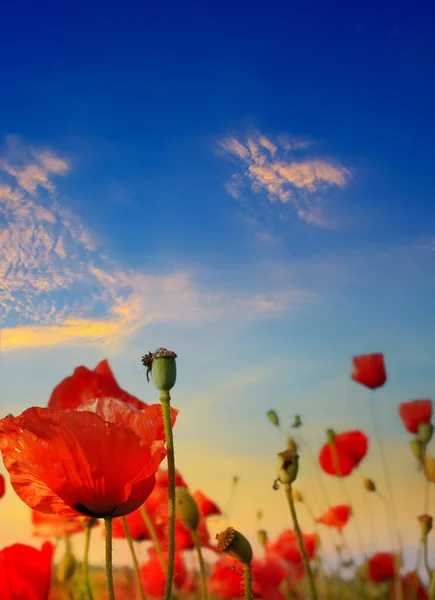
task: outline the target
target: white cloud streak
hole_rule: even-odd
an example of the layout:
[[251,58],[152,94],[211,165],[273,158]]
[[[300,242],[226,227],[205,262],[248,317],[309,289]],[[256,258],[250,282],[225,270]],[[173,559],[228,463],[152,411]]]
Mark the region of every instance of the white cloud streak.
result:
[[322,226],[327,224],[318,199],[312,196],[333,187],[343,188],[352,177],[350,170],[340,165],[318,158],[289,158],[288,153],[308,149],[313,143],[309,141],[297,140],[282,135],[274,142],[262,134],[257,134],[247,138],[243,143],[235,137],[227,137],[219,142],[219,148],[241,166],[241,172],[235,173],[225,187],[228,193],[236,199],[241,199],[243,188],[248,184],[254,193],[265,192],[270,203],[279,203],[291,205],[299,218],[305,222]]

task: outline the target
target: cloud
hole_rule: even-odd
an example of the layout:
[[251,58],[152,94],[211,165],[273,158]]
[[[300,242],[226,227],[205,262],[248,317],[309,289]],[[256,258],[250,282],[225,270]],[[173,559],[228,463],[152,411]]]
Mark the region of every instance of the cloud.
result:
[[229,194],[239,200],[247,183],[254,193],[266,192],[270,204],[278,202],[292,206],[298,217],[305,222],[323,226],[327,224],[318,198],[312,196],[333,187],[343,188],[352,177],[350,170],[340,165],[318,158],[289,158],[288,153],[309,148],[314,142],[294,139],[287,136],[278,136],[276,143],[261,134],[257,134],[242,142],[234,137],[228,137],[220,141],[218,145],[223,152],[241,165],[242,172],[235,173],[225,187]]
[[[108,259],[91,231],[87,230],[78,218],[57,200],[56,178],[66,176],[70,168],[69,161],[46,150],[37,150],[26,147],[15,138],[10,138],[0,153],[0,273],[2,284],[0,288],[0,312],[2,320],[1,349],[6,350],[85,342],[106,345],[124,340],[142,327],[156,322],[195,324],[231,316],[236,319],[263,318],[312,301],[309,291],[272,289],[265,294],[263,289],[223,292],[219,289],[204,289],[189,269],[176,269],[167,273],[147,273],[122,269],[118,262]],[[236,143],[233,151],[241,152]],[[266,152],[274,152],[271,145]]]

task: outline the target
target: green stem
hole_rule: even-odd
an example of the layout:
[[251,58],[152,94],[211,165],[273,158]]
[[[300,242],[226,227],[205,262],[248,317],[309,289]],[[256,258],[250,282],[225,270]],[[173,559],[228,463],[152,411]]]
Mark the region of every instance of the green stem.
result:
[[293,524],[297,538],[300,552],[301,552],[302,559],[309,584],[310,593],[312,600],[317,600],[317,591],[315,585],[312,571],[310,566],[298,521],[291,489],[291,484],[285,484],[285,490],[288,501]]
[[85,525],[85,544],[83,561],[82,568],[82,572],[84,583],[87,593],[89,600],[93,600],[93,594],[92,589],[89,578],[89,557],[90,543],[91,531],[92,527],[88,525]]
[[426,535],[422,537],[423,552],[424,564],[428,577],[428,581],[431,582],[432,576],[432,570],[430,567],[428,559],[428,542],[427,535]]
[[[388,499],[389,506],[388,513],[391,517],[390,523],[393,531],[396,530],[398,538],[398,545],[399,555],[403,556],[403,544],[400,531],[396,507],[386,459],[381,438],[381,435],[376,417],[374,402],[374,394],[372,394],[369,402],[372,424],[377,442],[384,473],[384,477],[389,498]],[[403,595],[399,564],[395,562],[395,585],[397,590],[398,600],[403,600]]]
[[205,565],[199,540],[197,531],[195,530],[191,532],[195,546],[199,561],[201,578],[202,592],[202,600],[208,600],[208,594],[207,585],[206,572]]
[[109,600],[115,600],[114,586],[113,579],[112,554],[112,517],[105,517],[105,530],[106,534],[105,547],[106,572],[108,595]]
[[140,508],[140,512],[149,533],[154,546],[161,565],[164,573],[166,571],[166,563],[161,545],[155,528],[151,518],[148,513],[144,504]]
[[128,545],[132,556],[135,575],[137,580],[137,584],[139,589],[141,600],[146,600],[140,574],[140,570],[138,561],[134,547],[133,540],[130,533],[126,517],[122,516],[121,518]]
[[243,563],[244,588],[244,600],[252,600],[253,596],[252,595],[252,569],[251,564],[249,564]]
[[175,557],[175,463],[174,448],[170,407],[170,393],[162,391],[160,394],[160,401],[162,405],[162,409],[166,441],[168,473],[168,554],[164,600],[171,600]]

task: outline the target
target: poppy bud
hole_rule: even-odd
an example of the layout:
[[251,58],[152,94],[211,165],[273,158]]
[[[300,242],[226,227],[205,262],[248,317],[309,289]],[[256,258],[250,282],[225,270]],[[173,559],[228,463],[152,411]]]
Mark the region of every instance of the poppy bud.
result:
[[237,485],[237,484],[239,480],[239,476],[235,475],[234,475],[232,479],[232,482],[234,486]]
[[76,567],[76,560],[73,554],[67,551],[61,560],[58,566],[57,573],[57,577],[60,582],[65,582],[70,580],[74,574]]
[[176,486],[176,513],[183,526],[190,530],[196,530],[199,523],[199,511],[196,502],[189,492],[186,488]]
[[432,529],[433,524],[433,520],[432,516],[428,515],[429,514],[419,515],[418,519],[420,526],[423,539],[424,537],[425,539]]
[[280,421],[279,423],[279,418],[277,414],[274,410],[270,410],[267,412],[267,416],[271,423],[276,426],[279,427]]
[[278,478],[282,483],[286,484],[290,484],[294,482],[296,478],[298,473],[299,463],[299,455],[291,450],[289,449],[277,454],[277,466]]
[[418,427],[418,434],[419,438],[423,444],[427,445],[430,441],[432,437],[434,428],[432,424],[431,423],[421,422]]
[[303,497],[300,492],[295,489],[292,489],[292,493],[293,499],[297,502],[303,503]]
[[335,441],[335,434],[334,430],[330,429],[329,428],[326,432],[327,440],[329,443],[334,443]]
[[229,527],[222,532],[216,535],[218,551],[219,550],[228,554],[243,564],[251,564],[253,553],[251,545],[247,538],[233,528],[233,527]]
[[177,354],[164,348],[159,348],[153,353],[149,353],[141,358],[143,365],[147,367],[147,380],[150,372],[154,386],[161,392],[168,392],[175,386],[177,372],[176,369],[176,362]]
[[292,425],[293,428],[299,428],[302,424],[302,423],[301,419],[299,415],[295,415],[294,421]]
[[366,477],[363,479],[363,483],[366,490],[372,492],[376,492],[376,487],[374,482],[370,479]]
[[424,460],[424,470],[428,481],[435,483],[435,459],[430,457],[425,457]]
[[294,439],[290,436],[289,436],[286,438],[287,442],[287,448],[295,453],[297,453],[298,447],[297,449],[297,445]]
[[418,460],[422,460],[423,454],[424,456],[423,447],[423,443],[418,439],[413,439],[410,443],[410,447],[412,452],[414,455]]
[[256,516],[258,520],[261,520],[263,516],[263,513],[260,509],[259,511],[258,509],[257,514]]
[[258,530],[257,533],[259,543],[263,546],[265,546],[268,540],[267,532],[264,530]]

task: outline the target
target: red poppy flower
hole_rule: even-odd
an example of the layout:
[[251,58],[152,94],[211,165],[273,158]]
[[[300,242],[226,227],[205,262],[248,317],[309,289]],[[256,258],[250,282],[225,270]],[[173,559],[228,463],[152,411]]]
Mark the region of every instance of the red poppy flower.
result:
[[[61,537],[78,533],[83,533],[84,529],[84,524],[90,519],[82,517],[72,517],[66,518],[51,514],[46,514],[33,510],[31,512],[31,519],[33,527],[32,535],[36,537]],[[93,527],[98,525],[98,521],[94,521]]]
[[2,498],[5,494],[5,481],[4,477],[0,474],[0,498]]
[[[429,600],[429,596],[416,571],[406,573],[401,579],[402,593],[402,600]],[[399,593],[396,593],[396,582],[393,580],[392,599],[400,598]]]
[[288,575],[289,569],[276,557],[270,555],[261,560],[253,560],[252,565],[252,576],[256,581],[261,590],[261,596],[263,600],[285,600],[285,596],[278,589],[281,583]]
[[396,573],[398,568],[400,559],[396,554],[384,552],[380,552],[368,559],[368,575],[370,580],[376,583],[394,579]]
[[[162,568],[159,558],[155,551],[151,548],[149,559],[141,566],[140,571],[142,583],[145,594],[157,598],[162,598],[164,595],[166,579],[166,575]],[[183,586],[187,578],[187,572],[184,560],[180,552],[175,553],[174,577],[173,582],[178,589]],[[165,561],[168,558],[167,553],[165,553]]]
[[[220,598],[226,599],[239,598],[244,596],[244,590],[243,569],[241,564],[235,559],[226,555],[213,564],[210,574],[207,581],[207,586],[210,593]],[[253,595],[257,597],[261,596],[261,590],[256,578],[252,577],[252,587]]]
[[351,378],[362,385],[371,389],[375,389],[381,387],[387,379],[384,362],[384,358],[382,353],[376,353],[372,354],[352,357],[353,367]]
[[107,360],[102,360],[93,371],[81,365],[75,369],[73,375],[67,377],[63,380],[54,388],[49,401],[48,407],[59,410],[74,409],[81,405],[98,398],[107,397],[115,398],[131,405],[140,410],[146,408],[147,405],[119,387]]
[[410,433],[417,434],[420,423],[430,423],[432,416],[432,400],[413,400],[415,401],[403,402],[399,405],[399,415],[405,427]]
[[321,523],[329,527],[336,528],[340,530],[344,528],[348,521],[352,513],[352,509],[350,505],[338,505],[329,509],[320,517],[315,522]]
[[196,502],[199,510],[200,515],[205,518],[206,517],[214,515],[221,515],[222,513],[218,506],[201,492],[200,490],[196,490],[192,495]]
[[[192,532],[183,525],[176,516],[175,529],[175,546],[178,551],[186,550],[195,548]],[[210,535],[205,520],[201,518],[196,531],[197,531],[198,538],[201,546],[218,553],[216,546],[210,542]],[[166,515],[162,517],[164,534],[160,539],[163,548],[167,549],[168,539],[168,522],[167,511]]]
[[[298,546],[298,542],[295,531],[290,529],[282,532],[274,543],[266,542],[266,550],[269,555],[269,553],[277,555],[287,562],[297,564],[302,562],[302,556]],[[306,534],[302,533],[302,538],[308,559],[311,560],[314,556],[319,543],[318,536],[315,534]]]
[[[5,466],[11,477],[11,483],[19,497],[33,509],[66,517],[75,516],[79,513],[92,517],[121,516],[131,512],[140,506],[151,493],[155,482],[155,472],[166,454],[164,446],[164,430],[161,405],[153,405],[143,410],[138,410],[122,401],[112,398],[104,398],[80,407],[76,410],[53,410],[49,408],[30,408],[17,417],[9,416],[0,420],[0,446]],[[173,410],[171,419],[174,423],[178,411]]]
[[21,544],[15,544],[0,551],[0,600],[16,600],[20,599],[33,600],[48,600],[50,591],[52,563],[52,558],[54,551],[54,545],[50,542],[44,542],[40,550],[33,547]]
[[[329,442],[322,447],[319,456],[319,462],[321,467],[327,474],[344,477],[349,475],[358,465],[365,456],[368,449],[368,437],[360,431],[356,430],[335,435],[335,442]],[[338,466],[335,462],[338,457]]]

